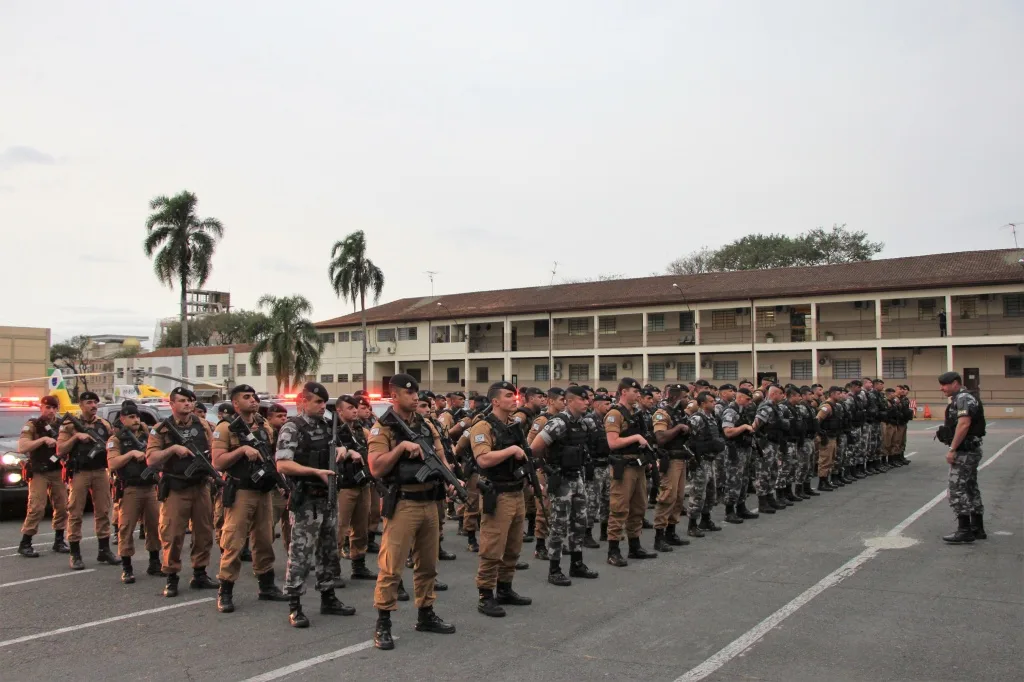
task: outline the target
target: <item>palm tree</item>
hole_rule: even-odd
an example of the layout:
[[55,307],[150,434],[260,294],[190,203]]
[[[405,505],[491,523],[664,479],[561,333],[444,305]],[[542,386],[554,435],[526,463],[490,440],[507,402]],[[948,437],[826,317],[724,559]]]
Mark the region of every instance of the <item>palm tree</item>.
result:
[[300,383],[307,374],[314,373],[319,367],[323,344],[315,327],[308,316],[312,314],[312,304],[302,295],[279,297],[267,294],[260,298],[257,307],[267,310],[265,316],[255,321],[253,331],[254,343],[249,360],[250,365],[259,365],[261,354],[269,352],[275,369],[274,373],[280,390]]
[[380,268],[366,257],[366,242],[364,232],[360,230],[348,235],[344,240],[336,242],[332,249],[328,274],[333,288],[337,296],[352,300],[354,308],[358,300],[361,312],[362,342],[362,388],[367,389],[367,336],[365,304],[367,293],[371,293],[374,305],[378,302],[384,285],[384,275]]
[[150,201],[150,207],[153,211],[146,223],[148,233],[144,243],[144,250],[147,256],[154,257],[154,270],[160,282],[172,288],[177,284],[180,289],[181,363],[182,378],[188,378],[188,327],[186,293],[190,286],[203,287],[212,269],[212,259],[216,243],[223,235],[223,225],[215,218],[200,219],[196,214],[197,198],[194,193],[183,191],[173,197],[159,196]]

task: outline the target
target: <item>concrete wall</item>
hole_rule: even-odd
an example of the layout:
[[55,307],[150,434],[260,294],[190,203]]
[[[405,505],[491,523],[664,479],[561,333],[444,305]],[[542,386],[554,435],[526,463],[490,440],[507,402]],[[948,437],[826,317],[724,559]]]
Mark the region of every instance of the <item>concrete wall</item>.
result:
[[[49,366],[50,330],[46,328],[12,327],[0,326],[0,382],[46,376],[46,371]],[[12,384],[0,384],[0,396],[42,396],[46,391],[46,379]]]

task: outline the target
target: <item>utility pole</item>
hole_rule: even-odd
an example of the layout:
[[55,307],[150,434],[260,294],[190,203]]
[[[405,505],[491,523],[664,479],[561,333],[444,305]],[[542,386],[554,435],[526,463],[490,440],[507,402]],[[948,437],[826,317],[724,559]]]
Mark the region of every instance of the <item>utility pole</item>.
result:
[[428,277],[430,282],[431,290],[431,297],[435,296],[434,295],[434,279],[436,274],[439,274],[439,271],[426,271],[425,273]]

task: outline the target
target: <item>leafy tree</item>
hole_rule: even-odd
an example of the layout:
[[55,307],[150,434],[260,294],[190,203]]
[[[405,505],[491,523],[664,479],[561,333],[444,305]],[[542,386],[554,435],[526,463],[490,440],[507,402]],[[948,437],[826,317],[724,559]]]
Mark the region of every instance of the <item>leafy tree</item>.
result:
[[77,401],[79,393],[79,381],[84,392],[88,390],[88,377],[83,375],[88,370],[87,353],[89,338],[84,335],[76,335],[64,342],[52,345],[50,349],[50,362],[58,369],[66,370],[74,375],[74,381],[69,392],[72,400]]
[[254,345],[248,362],[254,366],[259,364],[262,353],[269,353],[274,366],[279,391],[301,383],[305,376],[315,372],[319,367],[323,344],[314,325],[308,316],[312,314],[312,304],[302,295],[279,297],[265,294],[258,302],[259,308],[264,308],[268,311],[256,324],[254,330]]
[[710,262],[715,252],[703,245],[699,250],[685,256],[679,258],[671,262],[667,267],[667,273],[682,275],[702,274],[710,271]]
[[383,271],[366,257],[366,241],[364,232],[360,230],[350,234],[343,240],[336,242],[332,248],[328,274],[334,291],[338,297],[351,300],[354,306],[358,302],[361,313],[363,389],[367,389],[367,336],[365,306],[367,294],[371,295],[375,305],[379,300],[385,281]]
[[154,270],[160,282],[172,288],[177,285],[180,291],[180,324],[181,370],[183,378],[188,378],[189,321],[187,317],[186,293],[190,286],[202,287],[207,280],[212,268],[212,259],[217,241],[223,236],[223,225],[215,218],[199,218],[196,214],[198,199],[194,193],[184,191],[172,197],[159,196],[150,201],[150,207],[153,211],[146,222],[147,235],[143,245],[146,256],[154,257]]

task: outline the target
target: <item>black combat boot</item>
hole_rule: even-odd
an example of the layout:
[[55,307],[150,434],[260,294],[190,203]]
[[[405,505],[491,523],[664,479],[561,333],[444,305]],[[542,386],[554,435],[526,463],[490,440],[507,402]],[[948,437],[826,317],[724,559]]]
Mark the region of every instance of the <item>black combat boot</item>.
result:
[[775,506],[771,504],[770,500],[768,496],[758,496],[758,505],[759,513],[764,514],[774,514],[776,510]]
[[439,541],[439,546],[438,559],[442,561],[451,561],[456,559],[456,554],[447,551],[443,549],[443,547]]
[[140,523],[139,526],[138,539],[141,540],[145,540],[146,536],[144,523]]
[[857,482],[861,478],[864,476],[858,476],[857,468],[854,466],[848,466],[845,470],[845,483],[849,484]]
[[970,515],[970,527],[975,539],[980,540],[987,539],[987,533],[985,532],[983,518],[983,513],[974,513]]
[[272,569],[265,573],[257,576],[258,586],[258,599],[272,601],[288,601],[288,597],[275,583],[275,571]]
[[218,587],[218,582],[210,578],[207,573],[205,567],[193,568],[193,577],[190,581],[190,588],[197,589],[214,589]]
[[245,562],[252,562],[252,555],[249,540],[247,540],[240,554],[240,561]]
[[607,533],[607,525],[609,524],[605,521],[600,523],[600,529],[599,542],[605,542],[608,540]]
[[571,586],[571,581],[561,570],[559,557],[549,561],[549,574],[547,578],[548,583],[557,586]]
[[714,523],[711,518],[710,513],[702,513],[700,521],[698,525],[701,530],[708,531],[720,531],[723,529]]
[[350,578],[354,580],[377,580],[377,573],[367,568],[365,557],[360,557],[357,559],[353,559],[352,562]]
[[527,528],[524,534],[523,543],[533,543],[535,540],[535,527],[536,517],[532,515],[527,517]]
[[441,581],[435,577],[434,584],[434,590],[438,592],[442,591],[446,591],[449,589],[447,584]]
[[656,552],[669,552],[673,551],[673,547],[668,544],[665,538],[665,529],[655,529],[655,537],[653,547]]
[[170,598],[178,596],[178,591],[179,577],[177,573],[168,573],[165,587],[163,591],[163,596]]
[[528,570],[530,567],[529,563],[525,562],[526,561],[518,560],[516,566],[516,570],[519,571],[524,570]]
[[512,582],[499,582],[497,584],[496,598],[499,604],[513,605],[518,606],[526,606],[532,604],[532,599],[518,594],[512,587]]
[[735,505],[731,504],[726,504],[726,514],[725,519],[726,523],[739,524],[743,523],[743,519],[736,513]]
[[792,488],[792,494],[796,501],[803,501],[811,498],[810,496],[805,494],[803,490],[803,485],[800,483],[795,483],[791,486]]
[[398,586],[397,595],[397,601],[409,601],[410,597],[404,587],[404,582],[400,581]]
[[820,496],[820,494],[812,488],[811,484],[810,479],[806,479],[803,484],[803,492],[806,497],[811,497]]
[[123,570],[122,573],[121,580],[123,584],[134,584],[136,580],[134,575],[131,557],[121,557],[121,562]]
[[152,576],[163,577],[165,574],[161,571],[162,566],[158,550],[150,551],[147,569],[147,574]]
[[773,493],[766,496],[768,501],[769,505],[777,511],[785,509],[789,506],[789,503],[785,503],[784,501],[779,498],[777,493]]
[[379,544],[375,540],[376,532],[370,531],[368,534],[368,538],[367,553],[379,553],[380,549]]
[[447,623],[440,618],[434,611],[432,606],[422,607],[418,609],[418,617],[415,629],[422,632],[431,632],[439,634],[453,634],[457,631],[455,625]]
[[818,491],[834,491],[835,489],[829,482],[826,477],[819,477]]
[[55,537],[51,550],[56,553],[70,553],[70,549],[65,540],[65,532],[63,529],[55,530]]
[[786,490],[783,486],[776,489],[776,491],[773,500],[777,508],[786,508],[794,505],[794,503],[789,500],[786,494]]
[[479,553],[479,545],[477,540],[475,531],[467,531],[467,551],[474,553]]
[[642,529],[653,529],[653,525],[645,516],[642,520]]
[[583,555],[582,551],[578,551],[572,554],[570,568],[570,577],[589,579],[595,579],[599,576],[598,572],[590,570],[583,561]]
[[299,628],[305,628],[309,627],[310,622],[303,612],[301,605],[301,599],[299,595],[289,595],[289,622],[292,627]]
[[665,541],[671,546],[685,546],[690,544],[688,540],[680,537],[677,533],[675,524],[671,524],[667,526],[665,533]]
[[593,526],[589,526],[583,540],[583,548],[600,548],[600,544],[593,538]]
[[622,556],[619,547],[619,541],[615,540],[608,540],[608,548],[607,563],[617,567],[624,567],[628,565],[628,563]]
[[834,489],[844,486],[845,484],[842,479],[842,475],[840,473],[832,472],[826,479],[831,487]]
[[796,494],[793,489],[795,487],[791,485],[787,485],[782,489],[782,493],[786,501],[793,503],[803,501],[803,497]]
[[905,453],[900,453],[899,458],[903,466],[907,466],[911,464],[912,462],[908,459],[907,458]]
[[503,607],[499,605],[493,594],[492,590],[485,588],[480,588],[477,609],[481,614],[491,617],[505,617],[506,611]]
[[331,615],[350,616],[355,615],[356,611],[355,607],[344,605],[336,596],[333,588],[322,591],[320,594],[321,598],[320,613],[324,615]]
[[534,558],[546,561],[550,560],[549,552],[546,546],[546,542],[545,538],[537,538],[536,549],[534,553]]
[[652,559],[658,556],[657,552],[646,551],[640,544],[640,537],[636,538],[630,538],[628,542],[629,545],[628,558],[637,559]]
[[687,534],[692,537],[702,538],[705,537],[705,534],[701,528],[699,528],[697,519],[694,517],[690,517],[688,525]]
[[745,499],[742,499],[736,506],[737,515],[744,520],[758,519],[759,515],[758,513],[752,512],[746,507]]
[[232,581],[222,580],[219,587],[216,607],[219,612],[224,613],[230,613],[234,612],[233,595],[233,588],[234,584]]
[[84,563],[81,556],[80,542],[76,541],[70,542],[69,559],[69,565],[72,570],[84,570]]
[[375,648],[383,650],[390,650],[394,649],[394,641],[391,632],[391,620],[389,611],[378,610],[378,617],[375,625],[374,640],[374,644]]
[[891,468],[888,463],[888,457],[881,457],[876,463],[878,469],[883,473],[888,472]]
[[97,562],[116,566],[121,565],[121,561],[110,551],[110,538],[98,538],[99,550],[98,548]]
[[953,544],[971,543],[975,541],[975,536],[971,529],[971,516],[968,514],[958,515],[958,527],[955,532],[942,538],[945,542]]
[[17,554],[29,558],[37,558],[40,556],[36,550],[35,551],[32,545],[32,536],[28,535],[23,535],[17,550]]

